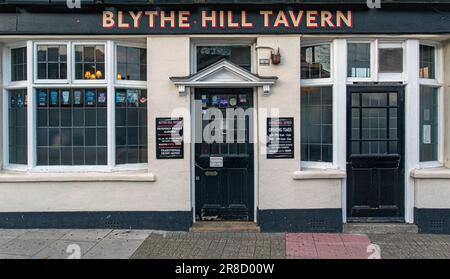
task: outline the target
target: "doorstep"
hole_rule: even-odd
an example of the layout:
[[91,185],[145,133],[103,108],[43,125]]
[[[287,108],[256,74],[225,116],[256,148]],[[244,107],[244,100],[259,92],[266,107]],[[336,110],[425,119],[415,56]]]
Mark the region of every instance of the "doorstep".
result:
[[235,222],[231,221],[215,222],[201,221],[193,224],[192,229],[191,227],[191,232],[224,232],[229,233],[242,232],[246,232],[259,233],[260,229],[255,222]]

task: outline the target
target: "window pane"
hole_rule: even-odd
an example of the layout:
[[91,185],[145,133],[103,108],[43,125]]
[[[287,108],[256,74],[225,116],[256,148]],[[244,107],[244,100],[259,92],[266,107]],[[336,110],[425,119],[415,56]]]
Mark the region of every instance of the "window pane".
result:
[[302,47],[301,52],[301,78],[303,79],[330,78],[330,45],[320,45],[317,46]]
[[147,163],[147,155],[145,154],[147,149],[147,90],[121,89],[117,89],[115,98],[116,106],[116,164]]
[[435,48],[431,46],[421,45],[420,46],[420,78],[429,79],[434,79],[435,77]]
[[348,77],[366,78],[371,76],[371,67],[370,62],[371,58],[370,51],[371,47],[370,43],[348,43]]
[[9,163],[14,164],[27,164],[27,92],[24,88],[20,90],[13,90],[9,91],[8,111],[9,123]]
[[38,61],[37,73],[38,79],[67,79],[67,47],[64,45],[39,45],[37,49]]
[[117,49],[117,62],[116,66],[117,72],[117,80],[132,80],[145,81],[147,78],[147,54],[146,49],[139,48],[118,46]]
[[[106,121],[98,122],[97,117],[106,119],[107,115],[106,108],[101,105],[107,102],[106,98],[105,89],[39,89],[37,92],[37,119],[38,127],[37,134],[38,151],[37,165],[106,165],[106,160],[102,157],[97,156],[97,150],[107,147],[107,135],[106,131],[107,127]],[[97,99],[99,95],[103,98]],[[91,148],[86,149],[87,145]]]
[[28,48],[24,47],[22,48],[12,49],[11,52],[11,81],[20,81],[27,80],[27,49]]
[[104,46],[100,45],[94,45],[84,46],[76,45],[75,66],[75,73],[76,79],[93,80],[105,80],[105,61]]
[[250,71],[251,69],[251,50],[250,46],[198,46],[197,49],[197,72],[217,62],[222,59],[227,59],[236,64]]
[[332,162],[333,145],[332,128],[333,130],[332,103],[332,87],[311,87],[309,88],[302,88],[301,97],[301,131],[302,161]]
[[380,48],[379,51],[379,72],[382,73],[399,73],[403,72],[403,49],[401,48]]
[[420,94],[420,161],[424,162],[429,161],[434,161],[438,160],[438,89],[436,88],[422,86]]

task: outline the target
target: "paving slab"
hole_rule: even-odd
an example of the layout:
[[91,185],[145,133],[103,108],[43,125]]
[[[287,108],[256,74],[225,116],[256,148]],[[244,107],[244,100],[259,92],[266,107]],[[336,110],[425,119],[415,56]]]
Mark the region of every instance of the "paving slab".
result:
[[47,239],[21,239],[17,238],[12,241],[0,246],[0,254],[16,255],[30,257],[36,254],[43,249],[52,243],[55,240]]
[[99,241],[105,237],[113,231],[112,229],[89,229],[85,230],[77,229],[73,229],[75,230],[71,230],[65,235],[61,238],[62,240],[83,241],[88,241],[86,242],[95,241]]
[[143,241],[148,238],[149,235],[153,233],[153,231],[149,230],[114,230],[106,236],[106,239],[112,239],[133,240],[139,240]]
[[86,253],[83,257],[83,259],[129,259],[136,250],[142,243],[144,241],[136,240],[117,240],[103,239]]
[[80,256],[86,253],[93,247],[98,243],[96,242],[85,242],[79,241],[61,240],[57,240],[49,245],[32,257],[32,259],[66,259],[74,253],[75,251],[69,249],[68,253],[68,247],[72,245],[77,245],[79,248]]
[[31,230],[24,233],[19,236],[18,235],[18,239],[23,239],[27,240],[32,239],[41,239],[56,240],[61,238],[65,235],[70,232],[70,230],[64,229],[48,229],[44,230]]

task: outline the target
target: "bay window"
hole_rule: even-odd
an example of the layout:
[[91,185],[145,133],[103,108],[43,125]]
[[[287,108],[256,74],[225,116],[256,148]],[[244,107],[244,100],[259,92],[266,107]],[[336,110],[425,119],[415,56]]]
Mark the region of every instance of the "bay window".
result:
[[[96,42],[87,41],[83,42],[36,42],[28,41],[24,47],[15,45],[7,53],[11,75],[3,77],[6,91],[4,98],[8,109],[4,114],[8,135],[6,140],[9,151],[4,154],[6,168],[18,169],[45,170],[111,170],[120,165],[126,168],[138,169],[147,167],[147,92],[146,88],[147,70],[147,57],[144,45],[116,43],[112,41]],[[27,72],[32,72],[32,80],[27,79]],[[33,49],[33,53],[27,51],[28,47]],[[32,56],[34,60],[30,63]]]
[[434,46],[432,46],[421,44],[420,47],[420,53],[419,57],[420,67],[420,78],[425,79],[435,79],[436,77],[435,73],[436,71],[436,51]]
[[439,134],[439,124],[438,122],[439,116],[438,109],[439,111],[438,103],[439,99],[438,92],[438,88],[426,86],[421,86],[420,91],[420,161],[423,162],[438,161],[439,150],[438,148],[439,140],[438,142]]

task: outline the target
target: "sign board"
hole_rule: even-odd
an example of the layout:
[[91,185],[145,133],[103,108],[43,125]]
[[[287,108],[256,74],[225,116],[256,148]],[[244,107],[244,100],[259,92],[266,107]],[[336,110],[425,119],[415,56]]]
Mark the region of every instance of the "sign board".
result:
[[267,159],[290,159],[294,158],[294,118],[267,118]]
[[119,6],[97,7],[87,6],[81,9],[73,9],[50,7],[36,7],[32,5],[15,9],[0,11],[0,35],[34,35],[38,34],[47,35],[81,35],[86,34],[109,35],[194,34],[346,34],[441,34],[450,32],[450,26],[447,19],[450,18],[450,6],[440,7],[438,13],[432,6],[421,8],[403,8],[363,9],[350,5],[331,6],[327,5],[318,6],[308,5],[271,5],[262,7],[258,5],[237,7],[214,5],[180,5],[176,7],[164,5],[146,5],[129,7]]
[[222,168],[224,164],[223,161],[223,157],[210,157],[210,167],[213,168]]
[[156,118],[156,151],[157,159],[180,159],[184,158],[183,126],[183,118]]

